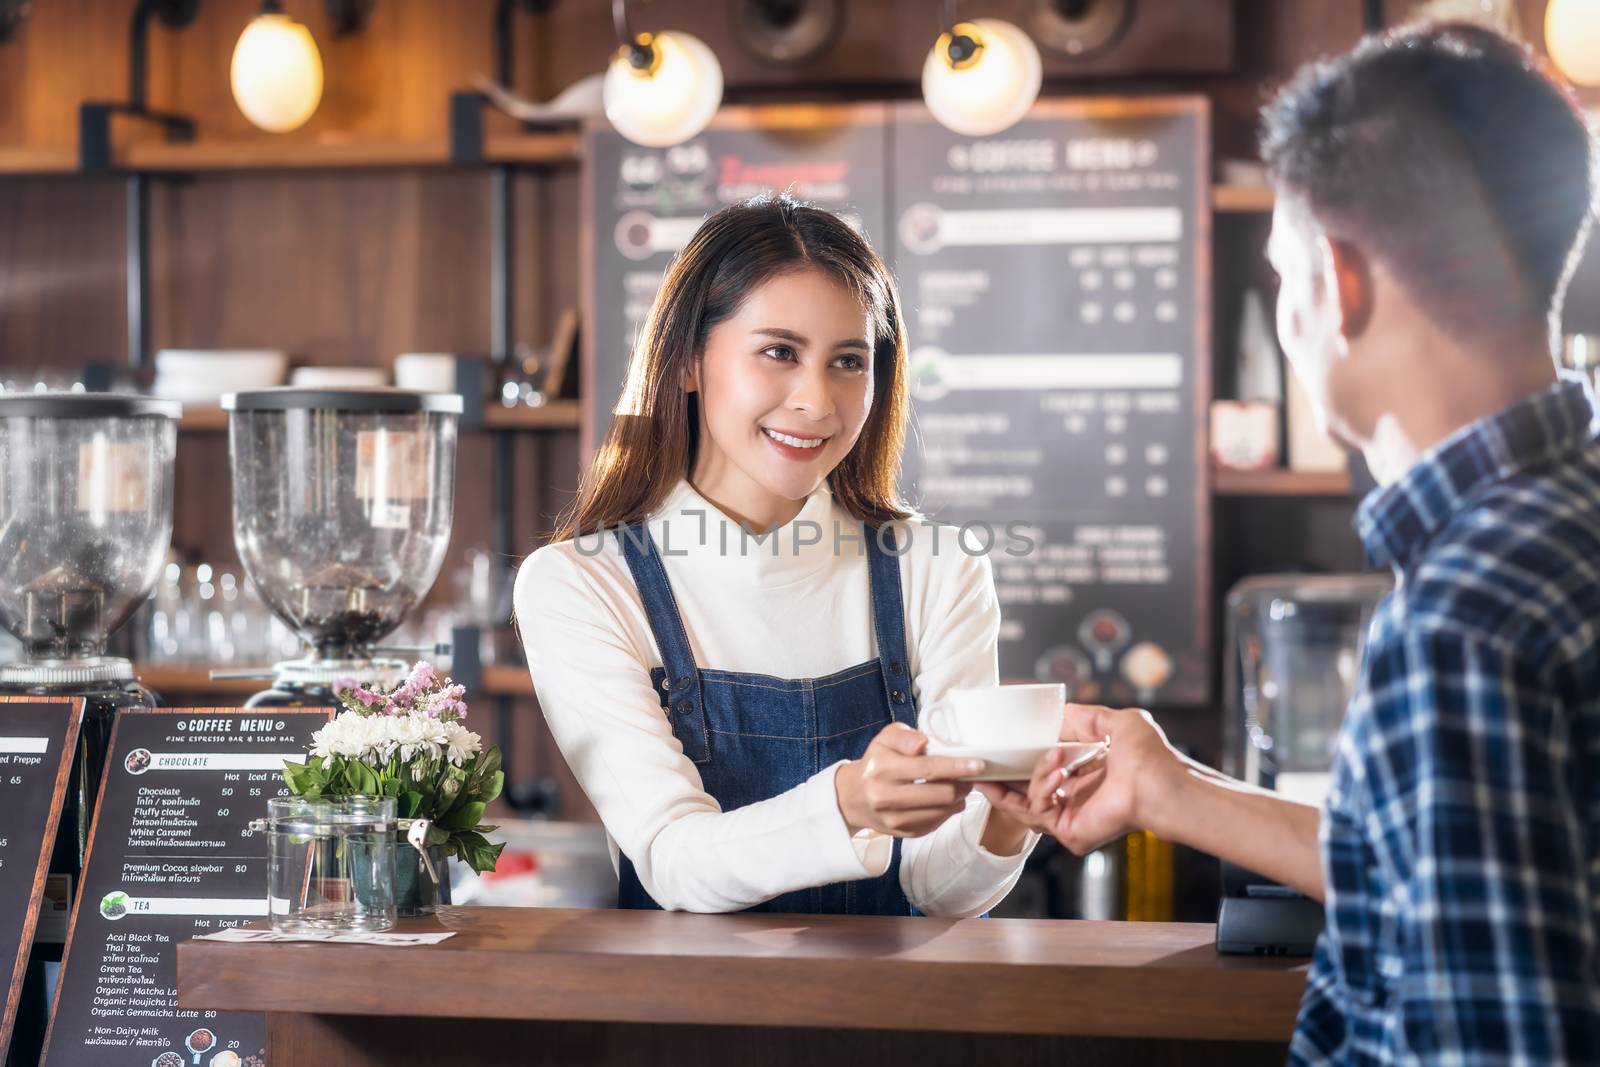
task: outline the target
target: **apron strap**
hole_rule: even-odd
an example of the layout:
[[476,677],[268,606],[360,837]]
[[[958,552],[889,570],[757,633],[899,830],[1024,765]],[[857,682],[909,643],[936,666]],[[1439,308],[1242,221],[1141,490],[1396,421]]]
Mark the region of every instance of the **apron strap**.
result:
[[709,734],[702,693],[700,676],[665,569],[646,524],[638,523],[618,528],[616,536],[637,588],[664,667],[665,677],[661,683],[662,701],[672,729],[688,757],[695,763],[706,763],[710,758]]
[[877,527],[867,524],[864,529],[868,555],[873,621],[886,700],[894,721],[916,728],[917,709],[911,683],[910,661],[906,651],[905,619],[896,532],[892,523]]

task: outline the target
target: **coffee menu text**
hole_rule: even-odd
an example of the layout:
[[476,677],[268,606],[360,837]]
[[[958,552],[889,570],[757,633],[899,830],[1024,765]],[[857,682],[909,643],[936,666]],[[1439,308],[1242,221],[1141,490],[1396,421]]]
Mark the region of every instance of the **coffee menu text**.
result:
[[12,1035],[25,970],[39,912],[41,891],[58,826],[82,713],[81,700],[7,700],[0,709],[0,962],[8,969],[9,987],[0,1029],[0,1059],[4,1059]]
[[118,716],[59,989],[45,1061],[52,1065],[107,1065],[133,1062],[210,1067],[258,1067],[265,1064],[264,1018],[258,1014],[179,1010],[176,1000],[176,945],[189,937],[266,918],[267,840],[249,824],[265,816],[267,799],[286,794],[280,772],[285,759],[303,760],[312,733],[327,721],[328,711],[311,709],[224,710],[138,709]]

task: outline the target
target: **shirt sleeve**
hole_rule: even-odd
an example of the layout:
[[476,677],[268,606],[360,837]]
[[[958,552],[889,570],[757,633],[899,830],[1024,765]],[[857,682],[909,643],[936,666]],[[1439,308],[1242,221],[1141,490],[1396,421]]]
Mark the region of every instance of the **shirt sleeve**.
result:
[[[939,587],[931,590],[918,644],[910,653],[919,709],[926,710],[952,688],[992,686],[998,684],[997,644],[1001,617],[988,556],[965,554],[955,542],[953,528],[943,527],[936,532],[944,537],[933,568]],[[975,789],[967,798],[965,809],[927,836],[904,841],[900,877],[906,898],[924,915],[958,918],[979,915],[1000,902],[1011,891],[1039,837],[1031,832],[1016,855],[997,856],[984,849],[980,843],[993,807]]]
[[838,806],[834,783],[837,765],[772,798],[725,813],[705,790],[697,769],[674,737],[651,684],[649,668],[602,591],[594,587],[581,564],[554,546],[534,553],[519,570],[514,596],[519,626],[535,690],[553,737],[621,853],[631,861],[644,888],[664,909],[703,912],[740,911],[792,890],[880,875],[888,863],[881,849],[853,840]]
[[1577,766],[1568,708],[1555,685],[1508,647],[1462,634],[1420,628],[1394,641],[1386,655],[1403,661],[1373,664],[1375,725],[1369,762],[1371,807],[1365,814],[1380,863],[1390,867],[1400,899],[1386,903],[1397,928],[1396,946],[1381,945],[1374,963],[1383,982],[1397,993],[1396,1059],[1461,1065],[1571,1062],[1600,1050],[1600,987],[1596,983],[1595,930],[1577,785],[1593,770]]

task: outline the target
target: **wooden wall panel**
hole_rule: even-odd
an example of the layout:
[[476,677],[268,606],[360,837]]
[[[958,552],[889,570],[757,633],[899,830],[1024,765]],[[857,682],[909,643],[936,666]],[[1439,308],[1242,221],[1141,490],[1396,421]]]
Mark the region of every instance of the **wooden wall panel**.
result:
[[400,351],[486,352],[488,345],[488,177],[483,171],[413,169],[387,172],[208,175],[194,180],[159,180],[152,192],[153,347],[267,347],[288,349],[298,362],[324,364],[387,364]]
[[123,360],[126,350],[124,276],[123,182],[114,179],[62,178],[0,178],[0,377],[39,366],[52,366],[64,361]]
[[[495,0],[378,0],[362,31],[335,38],[321,0],[287,0],[286,11],[309,26],[319,45],[325,69],[324,97],[316,115],[300,130],[276,137],[284,141],[443,139],[447,128],[447,100],[450,90],[466,87],[474,75],[492,73],[491,24]],[[10,42],[0,46],[0,144],[75,146],[77,103],[87,99],[125,100],[128,77],[127,39],[135,0],[50,0],[38,4]],[[149,104],[193,115],[206,140],[269,140],[275,137],[253,128],[232,103],[227,74],[233,48],[242,29],[259,10],[259,0],[203,0],[193,24],[175,31],[153,22],[149,38]],[[522,54],[531,54],[539,26],[533,17],[519,15],[515,26]],[[532,67],[523,61],[522,87],[532,89]],[[151,136],[150,132],[129,126],[129,136]]]

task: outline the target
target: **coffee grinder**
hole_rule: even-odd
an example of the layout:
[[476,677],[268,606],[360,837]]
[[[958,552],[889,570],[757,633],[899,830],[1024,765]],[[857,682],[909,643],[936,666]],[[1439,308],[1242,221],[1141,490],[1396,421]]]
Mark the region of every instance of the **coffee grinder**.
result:
[[[172,530],[174,461],[180,404],[141,396],[81,393],[0,394],[0,623],[22,644],[21,660],[0,665],[0,694],[84,699],[84,716],[51,862],[47,898],[72,897],[81,868],[113,720],[118,709],[159,704],[157,696],[139,684],[129,659],[106,655],[107,641],[151,592],[164,564]],[[53,907],[41,915],[9,1059],[26,1063],[42,1043],[48,964],[60,959],[67,926]]]
[[[235,543],[243,566],[267,606],[299,635],[309,650],[304,657],[274,665],[271,688],[250,698],[247,707],[333,705],[332,683],[345,677],[367,686],[393,687],[407,676],[407,661],[383,656],[378,642],[395,630],[431,587],[442,564],[451,533],[456,446],[462,397],[387,388],[313,389],[289,387],[237,393],[223,398],[229,415]],[[250,672],[216,672],[214,676],[249,676]]]

